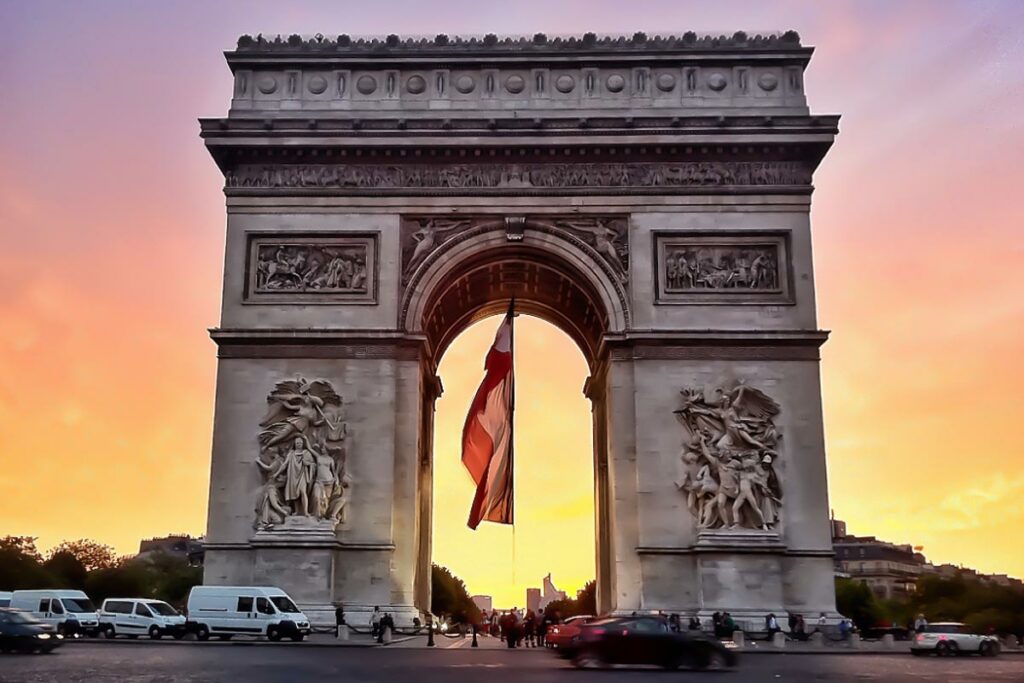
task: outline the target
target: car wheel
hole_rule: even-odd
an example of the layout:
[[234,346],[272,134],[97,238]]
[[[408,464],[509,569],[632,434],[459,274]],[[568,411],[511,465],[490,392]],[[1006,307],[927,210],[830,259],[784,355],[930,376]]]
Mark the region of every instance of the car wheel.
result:
[[58,634],[65,637],[69,634],[67,634],[67,630],[64,624],[58,624],[58,625],[56,629],[57,634]]
[[104,630],[104,637],[108,639],[114,639],[116,636],[115,626],[111,625]]
[[697,667],[702,670],[717,671],[726,669],[728,666],[728,662],[726,656],[721,652],[716,649],[709,649],[706,655],[706,658],[701,666]]
[[154,640],[159,640],[162,636],[160,629],[156,626],[151,626],[148,632],[150,638]]
[[277,627],[272,626],[268,628],[267,635],[268,639],[275,642],[280,641],[282,637]]
[[210,637],[210,633],[208,628],[204,625],[200,625],[196,632],[196,636],[199,641],[208,641]]
[[960,652],[958,645],[954,642],[949,642],[949,652],[950,656],[959,656]]
[[305,634],[303,634],[299,633],[299,634],[294,635],[290,638],[296,642],[300,642],[304,640],[305,638]]
[[583,669],[598,669],[605,668],[606,664],[604,660],[598,653],[590,651],[584,651],[575,655],[573,659],[573,663],[575,667]]

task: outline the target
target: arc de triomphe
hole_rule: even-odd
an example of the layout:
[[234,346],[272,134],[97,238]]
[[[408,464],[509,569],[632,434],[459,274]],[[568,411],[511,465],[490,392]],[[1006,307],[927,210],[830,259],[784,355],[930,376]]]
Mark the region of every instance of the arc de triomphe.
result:
[[333,603],[342,602],[353,620],[377,604],[406,624],[430,605],[433,409],[442,388],[435,369],[449,342],[473,320],[504,310],[514,294],[519,310],[556,323],[580,346],[592,372],[584,390],[593,407],[598,599],[600,611],[662,610],[687,614],[727,610],[740,619],[787,611],[835,614],[819,373],[819,348],[828,336],[816,324],[809,214],[813,172],[837,134],[838,117],[809,114],[803,74],[812,53],[793,32],[777,36],[677,37],[449,39],[244,38],[226,56],[235,80],[228,116],[201,120],[202,139],[225,176],[227,227],[222,319],[212,334],[219,356],[205,576],[210,584],[271,584],[283,587],[318,621],[329,621]]

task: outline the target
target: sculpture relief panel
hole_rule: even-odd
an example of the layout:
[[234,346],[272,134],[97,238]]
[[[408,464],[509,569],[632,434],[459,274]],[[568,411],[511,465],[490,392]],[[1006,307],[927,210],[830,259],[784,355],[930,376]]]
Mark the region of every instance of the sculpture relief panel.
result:
[[311,381],[299,377],[294,380],[279,381],[267,398],[268,410],[261,422],[258,435],[259,451],[256,463],[262,482],[256,501],[254,528],[263,531],[279,526],[325,526],[332,529],[345,521],[352,479],[347,470],[348,429],[343,417],[343,400],[329,383],[322,379]]
[[713,233],[703,232],[662,232],[655,235],[657,291],[657,303],[708,304],[750,303],[793,304],[789,262],[788,235],[780,232],[732,232],[718,231]]
[[623,284],[628,284],[629,262],[628,226],[626,218],[602,217],[576,217],[554,221],[554,226],[572,233],[589,245],[609,266]]
[[682,405],[675,413],[684,427],[685,433],[680,459],[682,475],[675,484],[686,496],[687,506],[698,528],[702,530],[725,529],[757,529],[769,531],[777,528],[782,501],[782,492],[777,471],[780,435],[773,421],[781,409],[776,402],[758,389],[740,383],[731,388],[716,388],[710,396],[706,388],[685,388],[681,391]]
[[664,193],[667,188],[717,188],[739,186],[807,186],[811,179],[811,169],[806,163],[793,161],[697,161],[668,163],[648,162],[612,163],[438,164],[411,163],[400,165],[376,164],[242,164],[225,172],[225,186],[227,190],[261,189],[284,189],[365,191],[456,190],[467,192],[478,190],[549,190],[608,188],[649,188]]
[[245,300],[251,303],[375,303],[376,293],[377,235],[341,233],[300,235],[250,235]]

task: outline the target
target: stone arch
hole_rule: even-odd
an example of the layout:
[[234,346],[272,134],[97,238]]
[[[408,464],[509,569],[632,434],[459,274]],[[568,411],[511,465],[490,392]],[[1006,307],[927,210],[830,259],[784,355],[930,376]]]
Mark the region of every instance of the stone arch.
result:
[[425,335],[431,359],[436,362],[453,339],[472,322],[504,310],[511,295],[517,298],[517,310],[543,318],[566,332],[580,348],[592,369],[597,361],[604,334],[625,332],[631,323],[627,293],[614,268],[583,239],[549,221],[528,218],[517,233],[509,232],[507,220],[493,219],[483,221],[439,245],[410,276],[400,310],[400,324],[407,333]]

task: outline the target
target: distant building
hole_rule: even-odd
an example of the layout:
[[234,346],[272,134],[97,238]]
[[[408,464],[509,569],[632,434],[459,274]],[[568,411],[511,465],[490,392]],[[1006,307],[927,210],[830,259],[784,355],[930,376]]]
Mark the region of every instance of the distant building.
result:
[[185,560],[192,566],[203,566],[205,552],[202,538],[194,538],[188,535],[172,535],[166,537],[141,540],[137,559],[145,559],[157,553],[164,553],[168,555],[179,557]]
[[537,588],[526,588],[526,609],[529,611],[538,612],[541,608],[541,590]]
[[841,531],[844,535],[832,537],[837,574],[864,582],[881,598],[889,599],[908,595],[915,590],[917,579],[926,563],[925,558],[910,545],[897,545],[869,536],[857,536],[846,534],[846,524],[837,520],[832,520],[833,531]]
[[565,592],[557,589],[553,584],[550,572],[543,580],[543,588],[539,605],[539,609],[544,609],[550,603],[557,600],[563,600],[567,597]]
[[470,598],[481,612],[487,612],[489,613],[493,611],[492,596],[486,595],[475,595]]

